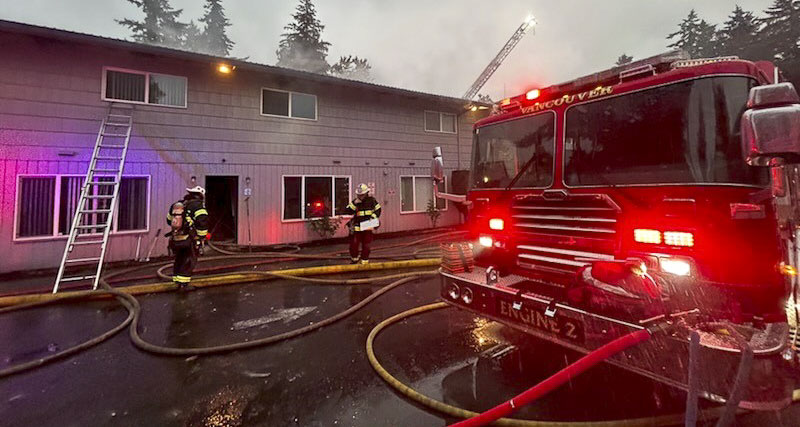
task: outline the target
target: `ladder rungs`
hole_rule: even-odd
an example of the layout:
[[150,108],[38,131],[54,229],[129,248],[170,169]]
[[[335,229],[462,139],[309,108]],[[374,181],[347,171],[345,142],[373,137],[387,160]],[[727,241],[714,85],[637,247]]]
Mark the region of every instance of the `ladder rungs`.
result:
[[129,119],[133,116],[128,115],[116,114],[108,114],[107,118],[108,117],[119,117]]
[[61,282],[68,282],[86,280],[94,279],[96,277],[94,276],[74,276],[72,277],[62,277],[60,281]]
[[121,149],[125,148],[125,145],[120,145],[106,144],[102,144],[101,143],[100,148],[108,148]]
[[106,228],[106,224],[96,224],[94,225],[80,225],[76,226],[76,229],[88,230],[89,229],[101,229]]
[[[91,181],[86,184],[88,185],[116,185],[116,181]],[[109,198],[113,197],[114,196],[110,196]]]
[[100,160],[114,160],[119,161],[123,159],[121,158],[111,156],[96,156],[95,159]]
[[[101,135],[105,137],[127,137],[127,134],[109,133],[102,133]],[[119,125],[122,126],[128,126],[126,125]],[[108,127],[108,124],[107,125]]]
[[104,214],[109,213],[112,211],[109,209],[88,209],[86,210],[81,210],[82,215],[83,214]]
[[118,169],[93,169],[93,172],[97,173],[98,172],[106,173],[109,172],[117,172],[120,170]]
[[91,241],[75,241],[71,244],[74,245],[88,245],[97,244],[101,244],[104,242],[101,240],[93,240]]
[[64,262],[66,263],[84,263],[100,261],[100,257],[94,257],[92,258],[85,258],[68,259]]
[[86,198],[89,199],[112,199],[113,197],[113,195],[87,195]]

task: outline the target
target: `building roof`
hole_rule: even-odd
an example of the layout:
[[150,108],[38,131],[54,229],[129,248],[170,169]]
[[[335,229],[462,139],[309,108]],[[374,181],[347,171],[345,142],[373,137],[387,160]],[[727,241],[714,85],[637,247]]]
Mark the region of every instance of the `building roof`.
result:
[[419,99],[431,100],[457,108],[463,108],[469,105],[492,105],[475,101],[459,98],[427,93],[383,85],[347,79],[343,78],[251,62],[239,59],[220,57],[199,53],[158,46],[148,45],[125,40],[16,22],[4,20],[0,20],[0,32],[14,33],[75,43],[81,43],[105,47],[109,47],[179,59],[213,63],[225,62],[240,69],[269,73],[275,75],[367,90]]

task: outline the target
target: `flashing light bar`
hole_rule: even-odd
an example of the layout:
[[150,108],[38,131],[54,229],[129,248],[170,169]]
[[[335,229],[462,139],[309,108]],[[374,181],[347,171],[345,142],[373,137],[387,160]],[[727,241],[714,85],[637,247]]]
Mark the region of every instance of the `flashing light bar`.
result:
[[634,229],[634,240],[639,243],[660,244],[662,241],[661,232],[657,230],[649,229]]
[[535,89],[528,91],[526,94],[526,99],[529,100],[533,100],[539,98],[539,97],[541,93],[539,89]]
[[731,61],[735,61],[741,59],[737,56],[722,56],[724,57],[708,58],[688,59],[676,61],[671,64],[671,69],[685,68],[708,64],[713,63]]
[[664,234],[664,240],[665,244],[673,246],[681,246],[690,247],[694,246],[694,239],[693,234],[688,232],[684,232],[666,231]]
[[504,220],[499,218],[491,218],[489,222],[489,228],[493,230],[497,230],[500,231],[504,229]]

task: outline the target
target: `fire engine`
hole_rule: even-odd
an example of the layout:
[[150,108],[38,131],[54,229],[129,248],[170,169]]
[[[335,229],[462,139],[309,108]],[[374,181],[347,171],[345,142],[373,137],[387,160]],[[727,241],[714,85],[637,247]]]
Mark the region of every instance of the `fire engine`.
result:
[[[738,406],[751,409],[775,409],[790,404],[796,380],[786,309],[795,270],[789,261],[795,227],[790,215],[778,215],[793,206],[791,194],[797,175],[793,165],[800,162],[800,99],[791,83],[780,83],[780,72],[769,62],[751,62],[732,57],[693,60],[678,50],[549,87],[536,88],[498,103],[493,114],[475,123],[470,188],[466,196],[444,194],[434,185],[436,195],[469,205],[468,226],[471,245],[455,247],[457,266],[444,264],[441,270],[441,298],[446,302],[585,354],[620,336],[645,328],[661,327],[664,333],[616,356],[608,362],[672,386],[689,390],[689,353],[700,366],[695,374],[702,396],[722,403],[730,398],[746,349],[753,357]],[[432,168],[434,182],[443,180],[441,150],[436,148]],[[699,346],[690,347],[691,335],[699,336]]]

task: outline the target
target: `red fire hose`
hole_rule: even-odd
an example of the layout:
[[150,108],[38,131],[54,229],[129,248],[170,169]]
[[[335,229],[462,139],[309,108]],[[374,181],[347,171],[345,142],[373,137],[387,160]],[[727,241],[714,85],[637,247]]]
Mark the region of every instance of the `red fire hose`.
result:
[[650,331],[645,329],[636,331],[616,339],[590,353],[541,382],[511,399],[477,416],[465,420],[452,425],[454,427],[475,427],[487,425],[510,414],[517,409],[529,404],[552,391],[571,379],[579,375],[595,365],[613,356],[618,353],[649,339],[651,335]]

